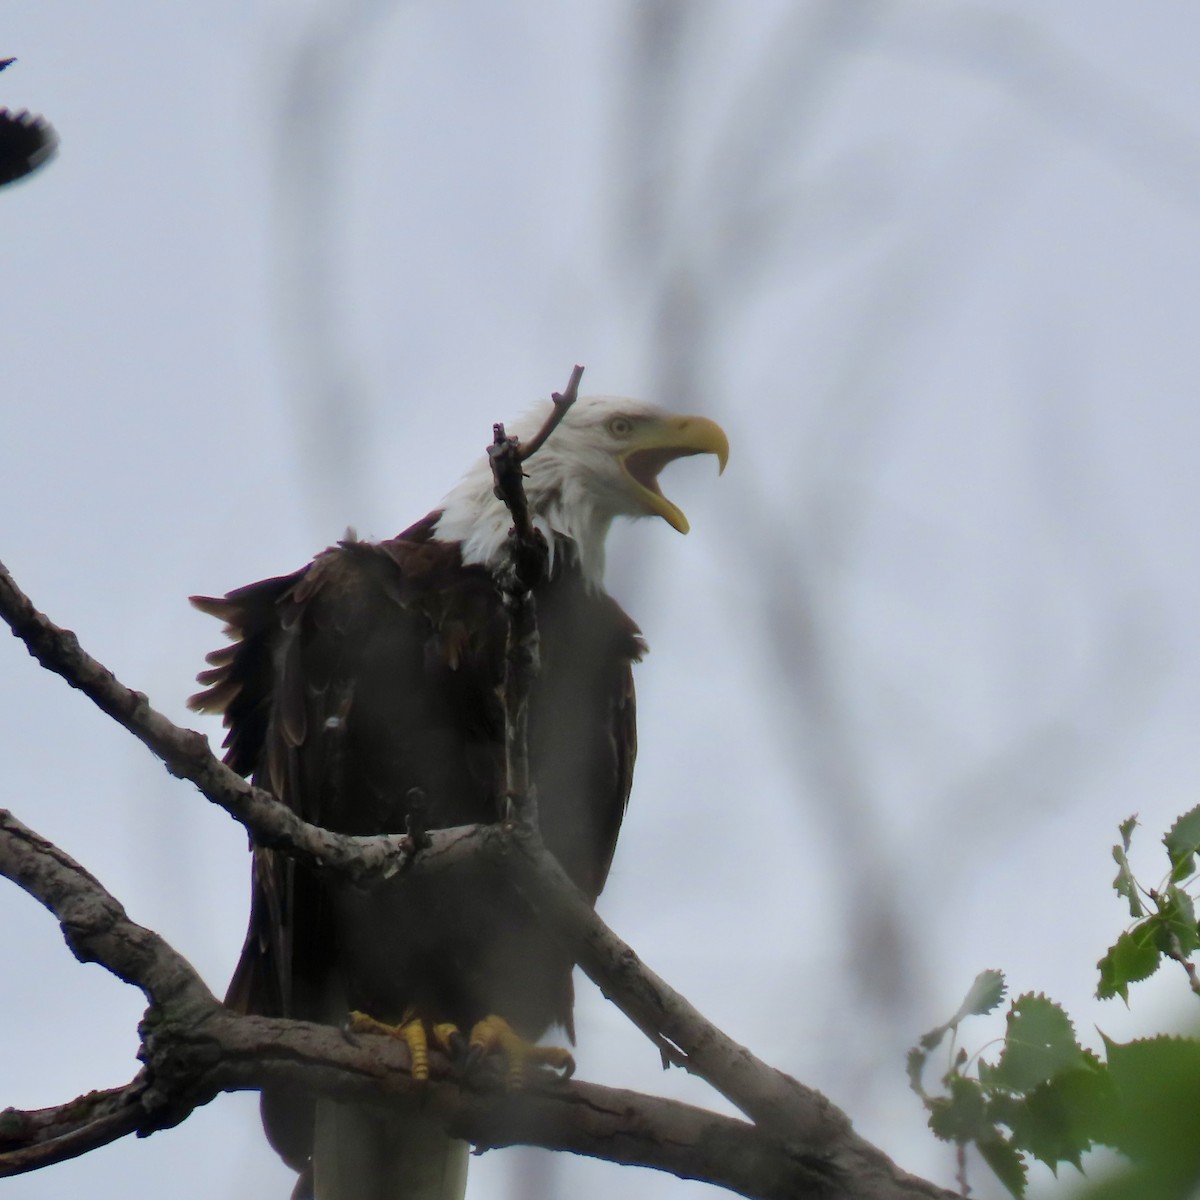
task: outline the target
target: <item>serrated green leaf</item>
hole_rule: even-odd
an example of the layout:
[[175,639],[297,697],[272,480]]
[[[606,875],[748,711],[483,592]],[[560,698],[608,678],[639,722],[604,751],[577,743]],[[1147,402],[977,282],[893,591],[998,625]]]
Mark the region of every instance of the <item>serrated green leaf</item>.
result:
[[1106,1141],[1138,1162],[1169,1165],[1182,1176],[1194,1178],[1200,1171],[1200,1041],[1193,1038],[1161,1036],[1122,1044],[1105,1039],[1109,1069],[1119,1106],[1118,1116]]
[[1078,1043],[1070,1020],[1059,1005],[1040,994],[1026,994],[1014,1001],[1008,1016],[1004,1047],[995,1068],[988,1073],[989,1084],[1017,1092],[1027,1092],[1050,1079],[1059,1071],[1086,1064],[1084,1054]]
[[[1144,1100],[1147,1094],[1156,1094],[1162,1081],[1170,1076],[1193,1081],[1200,1092],[1200,1038],[1166,1034],[1132,1040],[1125,1043],[1116,1042],[1101,1034],[1105,1041],[1108,1067],[1114,1084],[1126,1099]],[[1196,1120],[1200,1123],[1200,1104],[1194,1113]]]
[[1001,970],[987,969],[978,974],[951,1023],[956,1024],[968,1015],[985,1015],[995,1009],[1003,1001],[1006,990],[1005,978]]
[[1156,1172],[1127,1168],[1121,1169],[1098,1180],[1081,1192],[1075,1193],[1076,1200],[1173,1200],[1195,1200],[1190,1191],[1166,1190]]
[[1195,854],[1200,848],[1200,804],[1188,812],[1179,817],[1163,839],[1172,863],[1172,879],[1177,883],[1193,874],[1195,867]]
[[1160,938],[1159,945],[1163,952],[1189,956],[1200,946],[1200,939],[1194,906],[1191,896],[1173,881],[1168,886],[1165,896],[1160,900],[1158,917]]
[[980,1058],[977,1064],[977,1075],[986,1092],[994,1098],[1008,1093],[1008,1087],[1003,1081],[1003,1077],[997,1078],[997,1067]]
[[977,975],[962,1003],[948,1021],[931,1029],[919,1038],[918,1048],[927,1052],[936,1048],[950,1031],[954,1030],[965,1017],[972,1015],[983,1015],[993,1010],[1003,999],[1006,987],[1002,971],[988,969]]
[[1120,826],[1122,843],[1113,846],[1112,855],[1119,868],[1112,885],[1119,895],[1125,898],[1129,905],[1131,917],[1138,919],[1145,913],[1137,887],[1137,883],[1127,858],[1132,830],[1136,822],[1136,817],[1131,817]]
[[954,1076],[949,1080],[947,1097],[939,1097],[928,1105],[930,1129],[942,1140],[963,1143],[995,1138],[1000,1135],[993,1122],[988,1119],[986,1102],[981,1088],[977,1081],[963,1076]]
[[918,1095],[924,1098],[926,1094],[922,1081],[923,1070],[927,1059],[927,1054],[918,1047],[912,1047],[908,1052],[906,1058],[906,1068],[911,1089]]
[[1002,1120],[1012,1131],[1012,1142],[1017,1148],[1027,1151],[1056,1171],[1060,1163],[1067,1162],[1081,1170],[1081,1156],[1094,1142],[1104,1140],[1110,1128],[1114,1102],[1114,1089],[1107,1069],[1093,1055],[1085,1055],[1088,1065],[1062,1071],[1023,1098],[1016,1100]]
[[1132,834],[1138,823],[1138,818],[1135,813],[1119,824],[1119,830],[1122,840],[1123,847],[1127,852],[1131,843]]
[[979,1143],[978,1149],[982,1157],[1005,1187],[1019,1200],[1024,1196],[1027,1178],[1027,1171],[1021,1155],[1008,1141],[1002,1138]]
[[1156,971],[1161,962],[1160,931],[1158,916],[1151,916],[1131,930],[1122,934],[1098,964],[1100,979],[1096,994],[1099,999],[1106,999],[1118,995],[1128,1003],[1128,984],[1147,978]]

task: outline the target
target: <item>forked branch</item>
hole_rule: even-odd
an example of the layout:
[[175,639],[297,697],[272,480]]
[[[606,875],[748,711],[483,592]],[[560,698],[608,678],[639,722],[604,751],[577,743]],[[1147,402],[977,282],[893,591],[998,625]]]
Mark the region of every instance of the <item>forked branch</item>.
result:
[[[715,1027],[653,972],[601,921],[541,842],[529,780],[523,723],[517,708],[536,671],[536,614],[519,567],[503,583],[513,621],[509,666],[509,781],[515,821],[431,832],[418,854],[407,836],[346,837],[307,824],[267,793],[251,786],[216,759],[203,735],[174,725],[81,648],[75,636],[39,613],[0,564],[0,615],[43,666],[61,676],[147,745],[175,775],[185,778],[246,827],[257,844],[276,848],[315,868],[344,872],[364,884],[406,873],[452,872],[467,859],[489,858],[571,951],[583,969],[670,1061],[704,1078],[751,1119],[742,1122],[662,1099],[575,1082],[535,1085],[519,1096],[439,1077],[420,1087],[422,1111],[443,1121],[449,1132],[482,1145],[534,1144],[662,1169],[755,1197],[820,1197],[824,1200],[949,1200],[951,1193],[900,1171],[884,1154],[855,1135],[847,1117],[819,1094],[759,1060]],[[76,1155],[131,1132],[146,1133],[176,1122],[220,1092],[283,1082],[327,1095],[403,1106],[414,1102],[405,1051],[393,1039],[353,1038],[325,1026],[233,1014],[218,1003],[183,957],[154,933],[130,921],[119,904],[82,867],[5,812],[0,815],[0,871],[55,913],[77,958],[98,962],[144,992],[150,1004],[142,1029],[144,1070],[124,1088],[93,1094],[54,1109],[0,1114],[0,1175],[24,1171]],[[504,450],[496,487],[523,493],[519,456]],[[578,367],[533,449],[542,444],[574,399],[581,371]],[[540,535],[512,535],[529,552]]]

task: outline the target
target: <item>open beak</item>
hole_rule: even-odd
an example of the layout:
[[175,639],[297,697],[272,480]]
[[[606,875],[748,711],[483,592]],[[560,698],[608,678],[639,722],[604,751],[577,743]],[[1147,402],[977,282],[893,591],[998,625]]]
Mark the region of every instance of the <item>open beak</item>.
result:
[[650,513],[661,516],[678,531],[686,534],[690,528],[685,514],[663,495],[658,483],[658,475],[665,465],[678,458],[707,453],[717,455],[720,473],[725,469],[729,452],[728,439],[721,427],[707,418],[692,416],[674,416],[640,424],[631,437],[629,445],[620,456],[621,465],[638,499]]

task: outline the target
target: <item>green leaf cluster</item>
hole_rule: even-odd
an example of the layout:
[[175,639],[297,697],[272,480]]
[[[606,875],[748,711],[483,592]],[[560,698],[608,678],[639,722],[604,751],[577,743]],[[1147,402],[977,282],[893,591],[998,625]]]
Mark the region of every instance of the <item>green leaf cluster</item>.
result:
[[[1041,994],[1025,993],[1011,1002],[998,1055],[970,1055],[956,1044],[961,1024],[968,1019],[990,1013],[1002,1003],[1006,990],[1003,974],[992,969],[979,975],[953,1017],[926,1033],[908,1054],[908,1079],[928,1111],[930,1128],[940,1139],[975,1148],[1014,1196],[1024,1196],[1031,1157],[1056,1170],[1064,1162],[1081,1169],[1082,1154],[1096,1146],[1110,1147],[1126,1157],[1129,1167],[1087,1191],[1088,1200],[1185,1200],[1200,1195],[1200,1038],[1158,1036],[1120,1043],[1104,1038],[1104,1058],[1080,1046],[1069,1017],[1058,1004]],[[1119,869],[1112,886],[1128,905],[1133,922],[1099,962],[1098,997],[1127,996],[1129,985],[1153,974],[1165,959],[1182,965],[1193,991],[1200,996],[1200,982],[1191,959],[1200,948],[1200,933],[1193,898],[1200,844],[1200,805],[1178,819],[1164,838],[1170,869],[1156,889],[1143,888],[1130,868],[1129,851],[1137,818],[1123,821],[1113,855]],[[930,1056],[946,1042],[945,1069],[932,1093],[924,1083]]]
[[[961,1020],[993,1009],[1003,994],[1003,976],[992,970],[977,979],[970,992],[976,994],[985,976],[994,981],[991,993],[995,998],[988,1009],[972,1008],[966,1001],[954,1018],[926,1034],[909,1055],[909,1079],[927,1107],[931,1129],[940,1138],[963,1145],[973,1144],[1013,1195],[1023,1196],[1027,1179],[1027,1159],[1030,1155],[1055,1169],[1064,1161],[1079,1167],[1083,1152],[1101,1139],[1112,1103],[1110,1082],[1102,1062],[1079,1045],[1072,1024],[1061,1007],[1043,995],[1029,993],[1014,999],[1007,1015],[1005,1036],[996,1061],[973,1060],[952,1045]],[[921,1083],[928,1056],[950,1034],[950,1061],[937,1094],[930,1095]]]
[[1128,1003],[1128,985],[1151,976],[1165,959],[1180,963],[1187,971],[1192,988],[1200,994],[1200,989],[1189,960],[1200,947],[1200,929],[1191,892],[1197,881],[1196,856],[1200,849],[1200,805],[1181,816],[1163,839],[1171,866],[1158,888],[1144,888],[1134,876],[1127,857],[1137,818],[1131,817],[1120,826],[1121,842],[1112,848],[1119,870],[1112,886],[1127,901],[1134,924],[1122,933],[1098,963],[1100,975],[1097,996],[1102,999],[1119,996]]

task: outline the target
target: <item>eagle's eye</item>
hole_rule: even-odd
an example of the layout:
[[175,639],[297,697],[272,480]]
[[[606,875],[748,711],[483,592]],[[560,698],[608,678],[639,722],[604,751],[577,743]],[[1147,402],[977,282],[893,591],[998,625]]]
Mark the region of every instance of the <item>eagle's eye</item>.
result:
[[607,424],[607,428],[612,435],[623,438],[629,436],[633,430],[633,423],[628,417],[622,416],[615,416],[610,419]]

